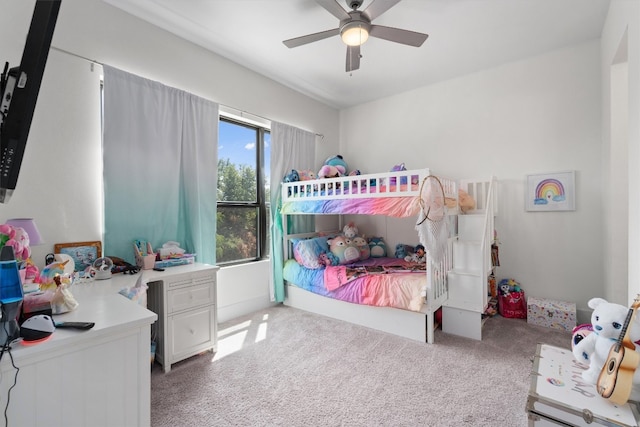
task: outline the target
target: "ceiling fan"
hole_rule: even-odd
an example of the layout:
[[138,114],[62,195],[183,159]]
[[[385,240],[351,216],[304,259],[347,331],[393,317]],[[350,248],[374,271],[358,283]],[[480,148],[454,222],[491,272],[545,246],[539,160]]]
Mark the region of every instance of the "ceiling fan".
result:
[[358,10],[364,0],[346,0],[346,4],[352,9],[348,12],[335,0],[315,0],[318,4],[340,20],[339,28],[324,31],[282,41],[287,47],[292,48],[325,39],[339,34],[343,41],[347,45],[346,70],[348,72],[358,69],[360,64],[360,46],[371,36],[403,44],[417,47],[421,46],[428,36],[427,34],[396,28],[372,24],[373,20],[397,4],[401,0],[373,0],[369,6],[363,11]]

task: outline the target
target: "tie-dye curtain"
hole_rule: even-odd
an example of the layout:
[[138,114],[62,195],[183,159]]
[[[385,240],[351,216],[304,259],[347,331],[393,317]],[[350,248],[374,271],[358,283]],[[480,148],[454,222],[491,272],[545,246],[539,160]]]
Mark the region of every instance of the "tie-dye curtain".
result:
[[[272,272],[271,295],[272,301],[283,302],[285,298],[284,282],[282,277],[283,263],[283,226],[280,212],[281,200],[281,182],[286,173],[294,169],[298,170],[305,169],[315,170],[315,148],[316,134],[281,123],[271,122],[271,180],[270,184],[271,192],[271,264]],[[313,217],[307,216],[301,216],[294,218],[289,218],[288,230],[296,232],[313,231],[314,227]]]
[[188,253],[195,253],[197,262],[215,264],[217,157],[218,133],[218,105],[195,95],[104,65],[104,116],[103,137],[105,225],[104,254],[118,256],[134,264],[133,240],[138,239],[150,242],[155,248],[169,241],[177,241]]

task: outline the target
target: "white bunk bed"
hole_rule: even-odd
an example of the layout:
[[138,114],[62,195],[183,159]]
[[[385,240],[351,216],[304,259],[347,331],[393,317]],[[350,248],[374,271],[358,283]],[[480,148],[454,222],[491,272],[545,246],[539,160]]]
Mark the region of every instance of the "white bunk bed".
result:
[[[292,258],[292,239],[311,238],[317,233],[291,234],[287,228],[287,215],[337,215],[349,214],[382,215],[397,217],[418,217],[420,213],[420,195],[422,184],[432,173],[429,169],[403,171],[294,182],[282,183],[282,203],[281,212],[283,216],[284,262]],[[395,308],[355,304],[319,295],[301,288],[292,283],[287,283],[285,305],[316,313],[422,342],[434,343],[435,313],[448,298],[447,272],[452,269],[452,242],[457,237],[451,232],[446,253],[437,264],[427,253],[425,301],[419,311]],[[447,215],[454,216],[458,214],[457,204],[458,194],[456,181],[438,176],[443,188],[448,206]]]

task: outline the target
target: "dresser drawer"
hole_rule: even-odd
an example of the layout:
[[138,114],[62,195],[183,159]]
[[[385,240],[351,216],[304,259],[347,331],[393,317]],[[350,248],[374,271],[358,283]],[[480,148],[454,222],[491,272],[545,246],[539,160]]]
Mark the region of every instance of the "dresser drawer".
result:
[[211,349],[215,347],[214,336],[215,332],[214,323],[215,309],[210,306],[174,315],[169,317],[169,340],[171,344],[171,363],[178,361],[204,350]]
[[216,279],[215,272],[213,273],[209,271],[204,271],[202,272],[197,272],[185,274],[182,274],[166,280],[166,282],[168,289],[172,289],[180,287],[188,286],[197,285],[205,283],[215,282]]
[[174,289],[168,291],[167,309],[169,314],[196,307],[206,305],[210,305],[214,303],[214,286],[213,282],[209,282],[202,284]]

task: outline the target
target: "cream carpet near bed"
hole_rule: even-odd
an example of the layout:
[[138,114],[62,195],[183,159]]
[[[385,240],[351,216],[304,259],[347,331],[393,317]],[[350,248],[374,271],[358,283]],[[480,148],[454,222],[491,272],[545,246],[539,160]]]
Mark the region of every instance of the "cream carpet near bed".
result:
[[170,373],[164,374],[160,366],[154,364],[151,377],[151,426],[176,426],[527,426],[525,406],[529,388],[533,357],[538,342],[570,348],[570,333],[528,325],[525,320],[506,319],[498,316],[490,319],[485,326],[483,341],[477,341],[437,332],[434,346],[420,343],[283,306],[277,306],[220,325],[219,353],[205,353],[174,365]]

